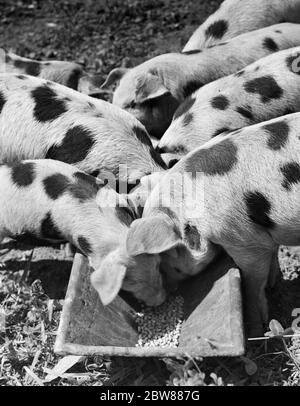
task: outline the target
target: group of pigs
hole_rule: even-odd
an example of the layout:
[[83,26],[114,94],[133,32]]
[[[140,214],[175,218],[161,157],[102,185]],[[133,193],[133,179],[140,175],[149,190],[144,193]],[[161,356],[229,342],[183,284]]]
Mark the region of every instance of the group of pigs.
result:
[[99,91],[115,86],[112,104],[96,98],[98,79],[88,76],[78,64],[58,61],[38,62],[7,53],[2,60],[0,82],[0,238],[25,236],[55,242],[69,242],[88,257],[94,270],[90,279],[105,306],[112,302],[122,288],[150,306],[160,305],[181,280],[199,274],[223,249],[232,257],[242,273],[245,316],[249,336],[260,335],[268,319],[268,307],[264,289],[277,278],[279,245],[300,245],[300,0],[225,0],[217,11],[198,28],[181,52],[161,55],[130,69],[114,68]]

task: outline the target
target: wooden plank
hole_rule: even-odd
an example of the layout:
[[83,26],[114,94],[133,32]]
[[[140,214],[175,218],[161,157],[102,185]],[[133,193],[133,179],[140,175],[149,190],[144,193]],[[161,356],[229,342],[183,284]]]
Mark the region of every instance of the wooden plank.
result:
[[201,274],[183,284],[180,291],[185,300],[184,308],[185,318],[182,329],[178,348],[135,348],[138,338],[134,317],[138,307],[134,300],[129,300],[127,295],[120,296],[108,306],[104,307],[90,283],[90,270],[86,259],[81,254],[76,254],[60,323],[55,347],[55,351],[60,354],[97,355],[143,357],[181,357],[187,355],[194,357],[227,356],[238,356],[244,354],[244,341],[242,315],[240,275],[238,270],[233,268],[233,262],[225,255],[220,258]]

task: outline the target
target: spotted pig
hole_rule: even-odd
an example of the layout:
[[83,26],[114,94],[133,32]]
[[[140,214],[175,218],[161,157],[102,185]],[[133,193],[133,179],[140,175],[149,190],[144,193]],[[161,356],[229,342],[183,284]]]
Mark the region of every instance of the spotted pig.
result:
[[[101,171],[107,171],[109,175],[115,176],[121,181],[132,183],[143,176],[163,169],[165,165],[159,154],[155,152],[145,128],[133,116],[119,108],[101,100],[94,99],[56,83],[24,75],[0,74],[0,161],[9,162],[16,160],[45,158],[57,160],[76,165],[79,169],[91,174],[97,175]],[[120,166],[126,168],[120,172]]]
[[213,14],[196,30],[183,49],[184,52],[190,52],[212,46],[247,32],[255,30],[282,22],[289,22],[300,23],[300,0],[225,0],[217,11]]
[[157,148],[161,153],[178,154],[184,155],[221,133],[225,133],[260,122],[265,121],[291,113],[300,111],[300,47],[296,47],[266,57],[240,71],[236,74],[220,79],[205,86],[197,91],[182,104],[175,113],[173,122],[160,141]]
[[215,47],[191,54],[180,54],[173,53],[158,56],[132,69],[116,68],[110,74],[102,87],[106,88],[116,82],[120,81],[114,93],[113,103],[127,110],[137,117],[146,127],[150,135],[160,138],[171,123],[173,115],[178,106],[190,95],[202,86],[219,78],[236,72],[253,62],[277,51],[300,45],[300,25],[285,23],[242,35]]
[[[67,164],[52,160],[27,160],[8,165],[0,165],[0,241],[6,237],[15,237],[21,235],[33,236],[34,238],[57,242],[62,241],[69,241],[89,258],[91,266],[95,269],[96,277],[92,275],[92,283],[96,288],[104,305],[108,304],[115,296],[115,291],[119,291],[122,285],[116,285],[120,279],[109,268],[105,273],[103,262],[106,257],[110,258],[116,247],[122,245],[130,224],[136,217],[125,197],[118,195],[113,189],[102,185],[101,181]],[[162,279],[156,272],[146,271],[146,262],[136,275],[127,269],[126,275],[123,284],[123,289],[127,290],[139,299],[150,305],[154,301],[163,302],[165,297],[161,287]],[[147,292],[141,291],[145,284],[150,284]],[[101,275],[97,271],[101,265]]]
[[34,76],[53,81],[77,90],[80,78],[83,74],[83,67],[79,64],[71,62],[61,61],[39,61],[22,57],[19,56],[10,52],[5,52],[0,59],[0,73],[9,73],[24,74]]
[[[263,325],[268,321],[268,308],[265,293],[265,288],[272,273],[271,267],[278,252],[279,245],[296,246],[300,245],[300,112],[285,117],[258,124],[238,131],[224,137],[220,136],[189,154],[170,170],[153,191],[146,203],[143,216],[132,223],[127,235],[126,244],[120,254],[120,258],[127,258],[128,265],[136,261],[138,270],[138,261],[147,257],[160,264],[160,270],[171,284],[199,273],[215,258],[221,247],[232,257],[241,270],[243,279],[246,321],[251,335],[261,334]],[[119,267],[119,258],[110,266],[115,269]]]

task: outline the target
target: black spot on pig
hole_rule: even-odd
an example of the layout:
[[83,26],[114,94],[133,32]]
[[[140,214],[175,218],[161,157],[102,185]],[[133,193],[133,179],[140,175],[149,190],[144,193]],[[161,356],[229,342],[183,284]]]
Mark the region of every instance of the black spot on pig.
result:
[[16,59],[15,61],[14,59],[14,65],[16,68],[24,70],[26,74],[33,76],[37,76],[40,74],[41,68],[40,63],[35,61],[25,61],[20,59]]
[[198,80],[195,79],[188,82],[183,86],[183,95],[184,99],[185,99],[203,86],[204,86],[204,83],[202,81]]
[[220,39],[224,36],[228,29],[228,22],[224,20],[219,20],[213,23],[206,29],[205,34],[207,38],[212,37],[216,39]]
[[188,55],[197,54],[201,53],[202,51],[203,50],[194,49],[196,50],[183,51],[182,54]]
[[271,37],[266,37],[263,41],[263,47],[271,52],[276,52],[280,49],[279,48],[277,44]]
[[50,199],[55,200],[62,196],[65,193],[68,188],[70,184],[70,180],[66,176],[59,173],[49,176],[43,180],[43,184],[45,192],[48,196]]
[[212,139],[213,138],[221,134],[226,133],[223,135],[227,134],[226,135],[230,132],[233,131],[226,127],[223,128],[221,128],[215,131],[216,132],[212,135]]
[[82,70],[79,68],[75,68],[69,76],[67,81],[65,85],[73,89],[77,90],[78,86],[79,79],[82,73]]
[[20,187],[25,187],[29,186],[34,182],[35,178],[35,164],[31,162],[23,162],[25,163],[21,163],[13,164],[11,167],[11,174],[12,180],[14,184]]
[[261,102],[266,103],[276,99],[280,99],[283,95],[283,90],[272,76],[264,76],[252,80],[245,83],[244,86],[246,92],[251,93],[257,94],[261,96]]
[[188,112],[188,113],[185,114],[183,118],[183,125],[186,126],[190,125],[193,121],[194,116],[193,113]]
[[294,53],[294,54],[290,56],[286,59],[286,63],[289,70],[293,73],[300,75],[300,53]]
[[237,146],[230,140],[226,139],[208,148],[200,149],[193,153],[185,163],[185,171],[195,177],[199,173],[203,173],[208,176],[219,175],[224,175],[231,171],[234,167],[238,160],[237,157]]
[[268,141],[268,147],[273,150],[277,151],[284,147],[288,141],[289,131],[289,126],[286,121],[278,121],[273,123],[265,125],[263,128],[263,130],[267,131],[269,136]]
[[275,225],[273,221],[270,217],[271,205],[270,201],[261,193],[256,191],[257,192],[249,192],[245,194],[244,198],[247,209],[248,215],[252,222],[266,228],[271,228]]
[[54,222],[50,212],[48,212],[41,224],[41,234],[42,238],[49,239],[47,240],[60,241],[65,240],[62,234],[57,227]]
[[223,95],[221,95],[214,97],[211,101],[211,106],[216,109],[222,110],[226,110],[229,107],[230,103],[227,97]]
[[126,226],[130,226],[130,225],[136,218],[135,214],[131,209],[130,207],[122,206],[117,205],[115,208],[116,215],[120,222],[126,225]]
[[6,102],[6,99],[3,93],[0,91],[0,115],[1,113],[3,108]]
[[67,111],[66,105],[65,105],[64,101],[58,99],[56,94],[50,87],[46,85],[42,85],[33,90],[31,93],[35,103],[34,112],[35,119],[41,122],[45,122],[54,120],[58,118]]
[[33,76],[37,76],[39,75],[41,70],[41,66],[40,63],[31,61],[32,62],[28,62],[26,67],[25,70],[26,74]]
[[240,114],[247,119],[252,121],[254,119],[251,106],[247,105],[249,106],[242,106],[237,108],[236,111]]
[[286,190],[290,191],[293,184],[294,185],[300,183],[300,166],[298,163],[294,162],[290,162],[290,163],[283,165],[280,169],[284,177],[284,179],[282,183],[282,185]]
[[185,240],[186,240],[189,247],[194,250],[200,250],[201,246],[201,242],[200,235],[198,231],[197,227],[189,223],[187,223],[186,225],[185,223],[184,232]]
[[179,106],[179,107],[176,111],[174,115],[174,120],[178,118],[182,115],[183,115],[189,111],[195,103],[196,99],[190,96]]
[[63,139],[62,143],[59,145],[52,146],[49,150],[46,156],[47,159],[52,159],[62,161],[70,164],[74,164],[79,162],[85,159],[89,153],[94,144],[94,137],[93,133],[89,129],[80,125],[69,129]]
[[91,244],[84,236],[79,236],[78,239],[78,243],[79,247],[84,254],[88,256],[92,254],[93,252]]

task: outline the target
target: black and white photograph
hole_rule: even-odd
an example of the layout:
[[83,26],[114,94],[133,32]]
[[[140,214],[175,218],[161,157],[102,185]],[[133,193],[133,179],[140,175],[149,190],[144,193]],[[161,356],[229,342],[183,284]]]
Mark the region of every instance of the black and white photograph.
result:
[[139,400],[171,400],[199,401],[204,387],[300,387],[300,0],[0,0],[0,387],[84,387],[97,399],[135,404]]

